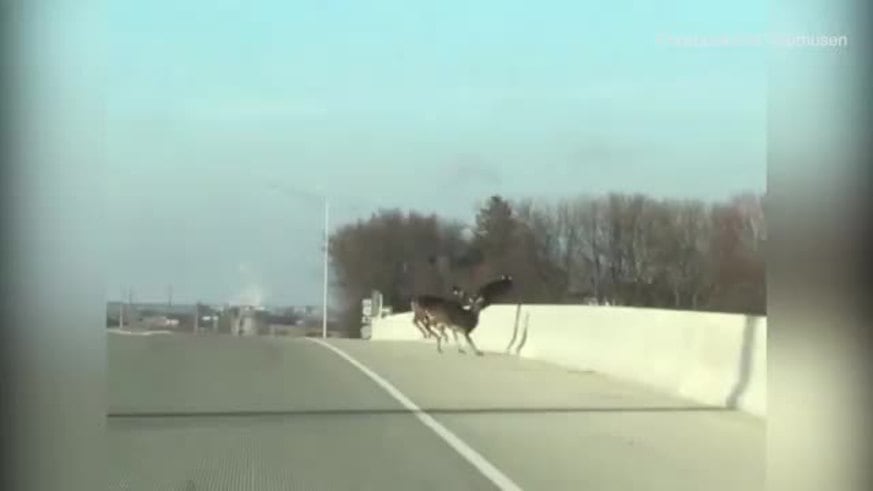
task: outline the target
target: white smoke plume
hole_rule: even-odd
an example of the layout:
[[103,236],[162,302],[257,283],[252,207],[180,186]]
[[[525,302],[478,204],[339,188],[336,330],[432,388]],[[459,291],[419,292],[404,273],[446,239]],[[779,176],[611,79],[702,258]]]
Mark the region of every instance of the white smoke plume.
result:
[[242,305],[258,307],[264,306],[269,297],[269,293],[258,276],[248,264],[241,262],[238,267],[241,278],[241,283],[245,286],[229,300],[232,305]]

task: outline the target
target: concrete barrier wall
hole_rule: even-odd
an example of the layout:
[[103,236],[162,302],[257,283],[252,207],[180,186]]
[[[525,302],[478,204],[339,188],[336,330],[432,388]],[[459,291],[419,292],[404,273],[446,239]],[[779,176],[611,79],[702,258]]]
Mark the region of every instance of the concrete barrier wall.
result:
[[[571,368],[594,371],[643,383],[658,389],[706,404],[736,408],[762,417],[766,416],[766,356],[767,336],[766,318],[741,315],[617,307],[538,305],[521,306],[495,305],[485,310],[472,337],[479,348],[487,352],[502,352],[555,363]],[[411,312],[374,320],[371,340],[401,340],[427,342],[413,325]],[[456,349],[452,341],[445,349]]]

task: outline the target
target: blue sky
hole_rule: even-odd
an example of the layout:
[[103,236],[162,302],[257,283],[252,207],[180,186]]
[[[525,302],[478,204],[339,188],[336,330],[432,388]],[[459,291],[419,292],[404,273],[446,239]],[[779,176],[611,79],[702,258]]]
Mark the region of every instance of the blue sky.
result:
[[717,6],[694,1],[538,2],[436,2],[426,7],[403,2],[260,1],[118,2],[106,8],[106,218],[116,233],[107,251],[107,295],[114,298],[123,286],[131,286],[142,300],[162,299],[170,283],[178,300],[226,301],[248,292],[274,303],[318,303],[320,296],[321,203],[311,195],[276,192],[275,187],[331,194],[334,223],[344,223],[382,206],[412,208],[470,220],[477,201],[497,192],[512,197],[631,191],[655,195],[718,199],[739,191],[765,189],[766,55],[755,49],[683,49],[658,46],[657,34],[733,34],[766,32],[766,5],[745,0]]

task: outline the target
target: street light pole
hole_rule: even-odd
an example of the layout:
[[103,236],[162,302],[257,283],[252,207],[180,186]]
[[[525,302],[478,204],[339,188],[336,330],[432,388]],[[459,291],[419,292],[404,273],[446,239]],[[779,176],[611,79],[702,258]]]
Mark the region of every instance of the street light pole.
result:
[[324,258],[323,283],[322,334],[323,339],[327,337],[327,312],[328,290],[329,264],[329,203],[326,194],[324,197]]

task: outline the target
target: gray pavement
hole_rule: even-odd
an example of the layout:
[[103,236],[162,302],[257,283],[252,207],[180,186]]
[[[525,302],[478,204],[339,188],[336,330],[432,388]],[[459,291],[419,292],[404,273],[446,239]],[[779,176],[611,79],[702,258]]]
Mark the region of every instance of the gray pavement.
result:
[[[303,339],[168,335],[143,337],[112,335],[109,341],[109,409],[110,483],[112,489],[264,490],[277,489],[496,489],[485,476],[361,371],[323,346]],[[765,423],[740,413],[713,410],[596,374],[570,371],[550,364],[491,354],[481,357],[459,355],[450,348],[440,356],[432,345],[404,342],[374,342],[335,339],[329,341],[385,379],[524,489],[663,490],[764,490]]]

